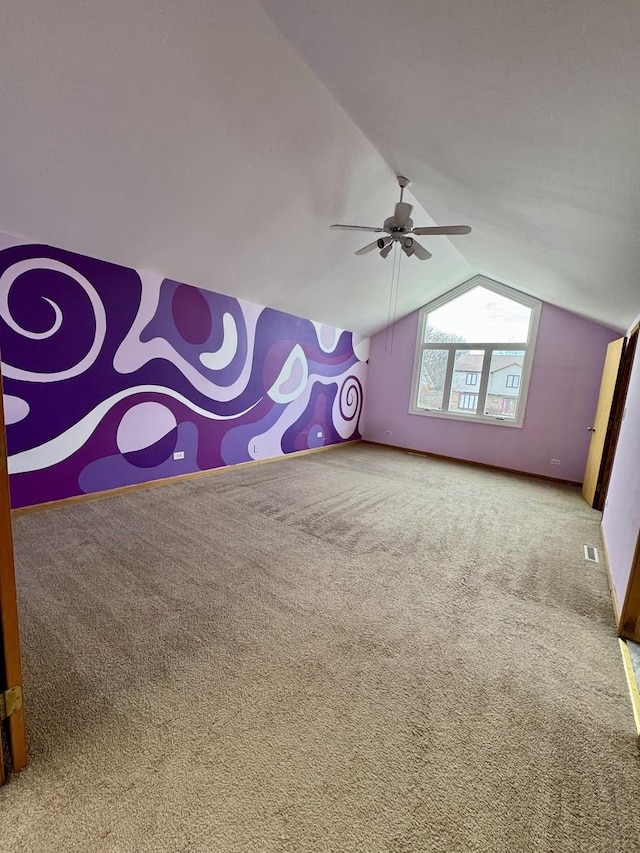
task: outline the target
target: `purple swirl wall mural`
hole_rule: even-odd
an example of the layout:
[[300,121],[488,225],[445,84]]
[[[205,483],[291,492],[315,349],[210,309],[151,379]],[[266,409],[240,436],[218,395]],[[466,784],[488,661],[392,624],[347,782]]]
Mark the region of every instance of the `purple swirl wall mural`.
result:
[[[358,439],[369,341],[348,332],[258,305],[55,248],[3,238],[0,242],[0,337],[12,504],[19,507]],[[185,458],[174,460],[174,452],[182,452]]]

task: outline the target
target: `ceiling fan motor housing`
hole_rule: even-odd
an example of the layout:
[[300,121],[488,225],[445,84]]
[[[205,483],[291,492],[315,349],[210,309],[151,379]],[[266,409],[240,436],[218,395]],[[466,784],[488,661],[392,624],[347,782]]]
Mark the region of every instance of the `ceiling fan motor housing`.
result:
[[387,233],[394,234],[401,234],[409,232],[413,227],[413,220],[409,217],[402,225],[398,226],[398,221],[395,216],[386,218],[383,224],[383,228]]

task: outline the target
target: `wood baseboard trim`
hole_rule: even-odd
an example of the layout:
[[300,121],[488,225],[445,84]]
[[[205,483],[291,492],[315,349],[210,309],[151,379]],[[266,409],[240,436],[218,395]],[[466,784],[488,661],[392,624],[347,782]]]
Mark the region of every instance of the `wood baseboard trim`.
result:
[[621,626],[621,611],[617,600],[611,567],[607,543],[603,525],[601,522],[600,527],[601,540],[603,547],[603,555],[608,585],[615,618],[617,632],[620,634]]
[[354,444],[360,443],[361,439],[354,439],[334,444],[294,452],[278,456],[229,465],[216,468],[163,478],[101,491],[40,503],[11,510],[12,517],[16,517],[46,510],[65,507],[75,504],[104,499],[157,487],[167,486],[194,479],[218,475],[237,468],[272,463],[293,458],[341,448]]
[[626,641],[619,638],[620,649],[630,694],[635,723],[638,736],[640,737],[640,693],[630,653]]
[[581,486],[580,482],[524,471],[494,465],[445,455],[422,450],[363,439],[362,443],[401,451],[408,453],[480,468],[518,476],[541,480],[565,485],[576,486]]

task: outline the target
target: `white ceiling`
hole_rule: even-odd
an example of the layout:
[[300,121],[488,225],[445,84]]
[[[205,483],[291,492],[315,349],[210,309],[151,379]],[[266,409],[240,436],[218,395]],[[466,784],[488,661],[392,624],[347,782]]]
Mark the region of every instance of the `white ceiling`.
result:
[[640,4],[635,0],[536,2],[529,0],[450,0],[446,2],[361,0],[180,0],[56,0],[24,0],[3,6],[0,29],[0,228],[10,233],[155,272],[367,334],[384,326],[388,320],[392,259],[352,255],[368,238],[327,229],[332,221],[380,225],[397,199],[396,172],[412,178],[416,224],[468,223],[475,229],[467,238],[424,240],[435,256],[429,262],[403,259],[397,309],[400,317],[479,271],[554,303],[615,326],[626,327],[640,310],[639,170],[640,128]]

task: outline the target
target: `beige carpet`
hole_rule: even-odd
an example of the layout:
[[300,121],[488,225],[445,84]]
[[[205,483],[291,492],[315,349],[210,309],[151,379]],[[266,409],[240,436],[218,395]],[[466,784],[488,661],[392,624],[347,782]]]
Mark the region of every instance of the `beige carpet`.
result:
[[20,517],[15,524],[32,766],[0,794],[0,837],[5,851],[172,851],[219,853],[497,851],[639,851],[638,764],[633,717],[615,635],[604,568],[584,561],[582,544],[599,544],[599,515],[584,505],[577,490],[357,444],[329,452],[240,469],[176,485]]

